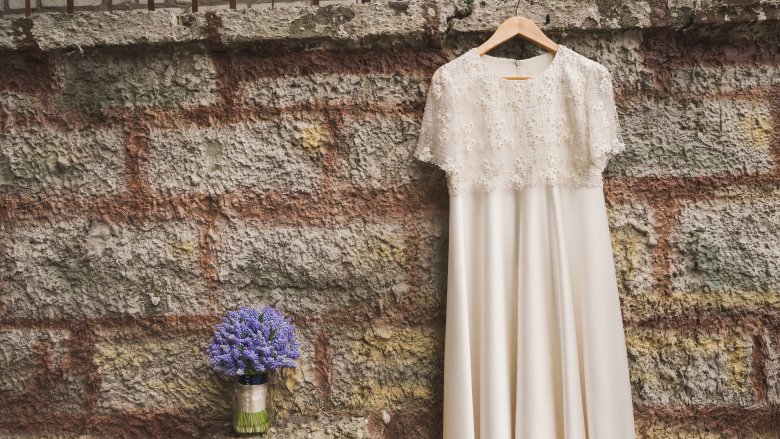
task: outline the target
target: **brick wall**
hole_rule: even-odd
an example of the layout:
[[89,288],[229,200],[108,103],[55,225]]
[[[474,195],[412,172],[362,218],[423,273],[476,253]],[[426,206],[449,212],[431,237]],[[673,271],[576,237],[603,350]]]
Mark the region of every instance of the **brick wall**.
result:
[[[446,294],[448,197],[443,172],[412,158],[429,79],[436,67],[484,40],[502,19],[514,13],[514,3],[477,3],[471,11],[462,3],[417,1],[259,11],[50,14],[0,20],[0,427],[0,437],[193,437],[229,437],[229,385],[210,373],[203,350],[213,325],[227,307],[273,304],[293,316],[302,336],[303,354],[299,369],[275,376],[276,437],[440,438],[443,330]],[[613,72],[627,150],[608,164],[605,185],[626,331],[638,435],[643,438],[777,438],[780,431],[780,47],[777,4],[761,2],[614,2],[525,3],[520,12],[538,22],[553,39],[607,66]],[[515,42],[501,48],[507,56],[531,55],[530,46]]]

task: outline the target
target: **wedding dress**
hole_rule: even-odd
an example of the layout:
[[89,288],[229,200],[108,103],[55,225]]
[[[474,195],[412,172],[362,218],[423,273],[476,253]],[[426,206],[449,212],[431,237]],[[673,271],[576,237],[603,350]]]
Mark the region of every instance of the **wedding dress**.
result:
[[[443,439],[635,439],[634,422],[626,347],[601,174],[609,158],[624,149],[613,93],[612,75],[607,68],[561,44],[558,51],[520,60],[481,55],[474,48],[435,70],[429,89],[415,157],[440,167],[446,173],[450,201],[448,270],[444,361]],[[532,76],[524,81],[503,79],[507,75]]]

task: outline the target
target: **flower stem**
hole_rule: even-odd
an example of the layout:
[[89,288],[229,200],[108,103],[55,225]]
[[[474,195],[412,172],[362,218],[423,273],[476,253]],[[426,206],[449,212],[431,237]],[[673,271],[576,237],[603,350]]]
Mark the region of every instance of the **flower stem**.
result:
[[270,422],[267,411],[264,410],[256,413],[248,413],[240,411],[236,411],[234,415],[234,428],[237,433],[265,433],[270,427]]

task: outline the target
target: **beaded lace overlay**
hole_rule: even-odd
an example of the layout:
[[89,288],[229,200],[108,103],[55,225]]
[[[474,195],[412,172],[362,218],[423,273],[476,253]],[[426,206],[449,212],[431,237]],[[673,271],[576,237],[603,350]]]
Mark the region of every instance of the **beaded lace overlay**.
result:
[[417,159],[435,164],[446,172],[450,194],[474,191],[488,191],[494,188],[521,188],[534,185],[599,186],[603,185],[602,174],[609,157],[625,149],[614,99],[612,75],[606,67],[560,44],[551,62],[540,74],[525,80],[508,80],[489,70],[475,48],[439,67],[433,75],[429,89],[417,146],[414,154]]

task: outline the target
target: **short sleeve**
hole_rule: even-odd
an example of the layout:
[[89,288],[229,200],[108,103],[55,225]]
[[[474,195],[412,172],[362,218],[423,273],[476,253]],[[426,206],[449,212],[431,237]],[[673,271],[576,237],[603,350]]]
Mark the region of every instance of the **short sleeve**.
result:
[[589,150],[591,162],[603,171],[609,159],[625,149],[620,123],[614,98],[613,83],[612,75],[606,67],[599,65],[595,72],[594,80],[589,87],[589,98],[587,104],[587,122]]
[[448,152],[448,139],[447,139],[451,116],[449,102],[449,92],[443,71],[440,67],[434,72],[428,89],[425,107],[420,127],[419,136],[414,155],[419,160],[434,164],[439,167],[446,170],[450,158]]

